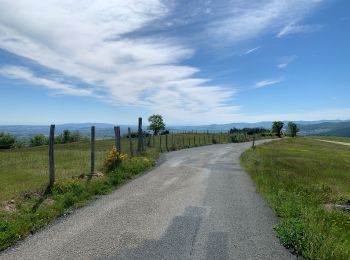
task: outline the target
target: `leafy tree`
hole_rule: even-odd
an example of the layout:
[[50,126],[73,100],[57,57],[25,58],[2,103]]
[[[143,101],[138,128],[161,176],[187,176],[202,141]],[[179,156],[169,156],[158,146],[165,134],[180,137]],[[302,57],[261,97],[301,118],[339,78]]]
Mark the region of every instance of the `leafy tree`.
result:
[[159,135],[158,134],[160,131],[165,129],[165,124],[161,115],[155,114],[148,118],[149,124],[150,122],[149,129],[153,131],[155,135]]
[[47,145],[48,143],[48,138],[42,134],[37,134],[39,135],[36,135],[30,138],[30,146],[35,147],[33,146],[38,146]]
[[282,130],[284,125],[284,123],[280,121],[275,121],[274,123],[273,121],[272,132],[275,134],[279,137],[281,138],[282,134]]
[[67,143],[71,142],[71,132],[68,130],[64,130],[62,136],[62,141],[63,143]]
[[296,123],[292,122],[289,122],[288,125],[289,131],[289,135],[292,137],[296,137],[298,132],[299,132],[299,129]]
[[5,133],[1,132],[0,135],[0,149],[7,149],[12,148],[16,141],[15,137],[8,133]]

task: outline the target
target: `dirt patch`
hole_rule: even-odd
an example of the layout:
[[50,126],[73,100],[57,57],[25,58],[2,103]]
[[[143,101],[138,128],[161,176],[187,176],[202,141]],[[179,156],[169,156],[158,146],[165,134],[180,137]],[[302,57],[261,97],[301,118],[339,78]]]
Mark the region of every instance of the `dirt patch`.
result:
[[347,212],[350,213],[350,204],[346,204],[342,205],[338,204],[326,204],[325,207],[325,209],[329,211],[334,210],[342,210]]
[[7,212],[14,212],[18,209],[16,209],[16,205],[15,200],[12,200],[4,202],[1,206],[1,209]]

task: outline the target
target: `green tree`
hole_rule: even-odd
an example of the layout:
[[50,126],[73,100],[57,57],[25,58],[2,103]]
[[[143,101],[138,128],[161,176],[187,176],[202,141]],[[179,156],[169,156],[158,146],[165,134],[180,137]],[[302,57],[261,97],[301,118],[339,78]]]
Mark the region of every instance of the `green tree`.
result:
[[275,121],[274,123],[273,121],[272,132],[275,134],[279,137],[281,138],[282,134],[282,130],[284,125],[284,123],[280,121]]
[[67,143],[71,142],[71,132],[68,130],[64,130],[62,136],[62,141],[63,143]]
[[158,134],[160,131],[165,129],[165,124],[161,115],[156,114],[151,116],[148,118],[149,124],[150,122],[149,129],[153,131],[155,135],[159,135]]
[[288,125],[289,131],[289,135],[292,137],[296,137],[298,132],[299,132],[299,129],[296,123],[292,122],[289,122]]
[[48,144],[48,138],[46,137],[42,134],[37,134],[39,135],[36,135],[30,138],[30,146],[40,146]]
[[16,141],[15,137],[8,133],[5,133],[1,132],[0,135],[0,149],[7,149],[12,148]]

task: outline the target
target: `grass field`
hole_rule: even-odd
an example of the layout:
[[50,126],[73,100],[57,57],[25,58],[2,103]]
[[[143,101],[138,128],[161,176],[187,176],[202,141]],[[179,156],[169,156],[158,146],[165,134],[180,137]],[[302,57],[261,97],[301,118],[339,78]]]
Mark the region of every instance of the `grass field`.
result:
[[[345,204],[350,203],[350,149],[346,146],[318,141],[311,138],[290,138],[275,142],[269,143],[250,150],[243,154],[241,158],[242,164],[255,182],[258,189],[268,201],[280,219],[280,223],[276,227],[277,233],[283,244],[306,259],[350,259],[350,213],[345,211],[332,209],[332,204]],[[326,137],[327,140],[342,141],[350,141],[343,139]]]
[[[7,150],[0,150],[0,202],[18,198],[21,193],[46,188],[48,181],[48,146]],[[82,143],[60,144],[55,145],[55,155],[56,179],[62,179],[69,178],[83,174],[88,174],[90,170],[90,142],[80,142]],[[173,150],[212,143],[212,134],[208,135],[204,134],[176,134],[172,135],[168,135],[168,149]],[[114,144],[114,140],[102,140],[96,141],[95,152],[95,166],[98,172],[102,170],[103,163],[108,153]],[[166,151],[166,136],[157,136],[150,139],[150,144],[155,147],[158,151]],[[216,141],[221,143],[228,141],[226,134],[213,134]],[[129,140],[126,138],[122,138],[122,152],[129,153]],[[136,153],[137,145],[137,139],[132,139],[134,153]]]

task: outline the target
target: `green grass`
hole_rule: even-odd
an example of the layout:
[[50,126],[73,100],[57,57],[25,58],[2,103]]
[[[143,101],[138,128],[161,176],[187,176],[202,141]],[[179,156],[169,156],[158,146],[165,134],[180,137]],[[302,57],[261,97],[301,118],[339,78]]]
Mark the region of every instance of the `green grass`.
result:
[[297,254],[302,256],[306,259],[350,259],[350,214],[344,211],[333,210],[324,208],[326,204],[344,204],[350,202],[350,151],[349,147],[317,141],[311,138],[290,138],[275,142],[269,143],[250,150],[244,153],[241,158],[242,164],[255,182],[258,189],[268,201],[280,219],[280,223],[275,228],[282,243]]
[[[100,178],[94,178],[90,181],[77,178],[83,174],[89,174],[90,168],[90,143],[86,142],[55,145],[55,162],[56,182],[50,194],[45,193],[48,182],[48,146],[7,150],[0,150],[0,251],[12,245],[16,242],[48,224],[54,219],[68,212],[72,209],[81,206],[98,195],[108,194],[117,186],[152,167],[160,152],[180,149],[202,145],[212,144],[214,138],[216,143],[226,143],[232,139],[226,134],[179,134],[164,136],[159,136],[150,139],[150,146],[142,156],[126,159],[117,170],[106,174]],[[114,144],[114,140],[98,140],[95,146],[95,167],[98,172],[103,172],[103,163]],[[129,139],[122,138],[122,152],[129,153]],[[248,141],[252,137],[235,136],[234,141]],[[136,154],[137,140],[132,139],[134,155]],[[168,141],[168,147],[166,147],[166,137]]]

